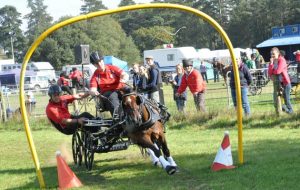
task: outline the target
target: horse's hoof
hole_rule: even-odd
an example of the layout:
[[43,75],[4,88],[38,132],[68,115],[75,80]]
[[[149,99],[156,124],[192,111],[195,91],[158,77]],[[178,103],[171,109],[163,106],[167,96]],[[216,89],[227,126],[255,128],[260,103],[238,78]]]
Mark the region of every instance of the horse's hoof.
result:
[[177,167],[169,165],[168,166],[167,165],[165,169],[166,171],[169,175],[173,175],[177,170]]

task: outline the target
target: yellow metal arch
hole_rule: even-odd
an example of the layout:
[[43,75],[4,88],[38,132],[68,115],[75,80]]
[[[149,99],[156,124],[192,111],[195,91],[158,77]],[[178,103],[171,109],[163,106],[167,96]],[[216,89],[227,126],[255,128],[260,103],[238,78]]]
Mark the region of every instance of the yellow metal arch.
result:
[[111,14],[128,11],[140,9],[161,8],[167,8],[180,10],[192,13],[200,17],[214,27],[222,37],[226,44],[230,52],[231,57],[233,65],[233,70],[235,74],[235,81],[237,97],[237,110],[238,132],[238,151],[239,163],[242,164],[243,162],[242,130],[242,114],[241,97],[241,93],[239,79],[239,74],[237,65],[234,53],[232,44],[226,33],[218,23],[212,18],[208,15],[196,9],[182,5],[162,3],[154,3],[152,4],[141,4],[122,7],[110,10],[105,10],[94,12],[84,15],[77,16],[66,20],[56,24],[48,29],[44,32],[36,39],[27,52],[24,58],[21,71],[20,82],[20,93],[19,98],[21,111],[27,138],[36,169],[37,174],[39,182],[41,188],[45,188],[45,184],[42,173],[40,165],[30,130],[27,114],[25,107],[24,88],[24,78],[26,70],[27,65],[34,51],[47,36],[57,30],[65,26],[79,21],[86,20],[92,18]]

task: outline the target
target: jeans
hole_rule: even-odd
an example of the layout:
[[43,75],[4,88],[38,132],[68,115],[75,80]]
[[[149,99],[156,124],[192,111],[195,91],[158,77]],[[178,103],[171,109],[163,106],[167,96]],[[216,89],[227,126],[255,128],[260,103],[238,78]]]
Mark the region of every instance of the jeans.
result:
[[176,102],[177,110],[180,112],[184,112],[185,107],[186,103],[186,100],[180,99],[176,99],[175,102]]
[[205,72],[201,72],[201,73],[203,80],[207,81],[205,82],[208,83],[207,73]]
[[282,106],[283,110],[287,113],[293,113],[293,109],[291,103],[290,98],[291,84],[290,83],[288,84],[287,85],[282,88],[284,88],[283,91],[284,105]]
[[[247,93],[248,95],[248,87],[241,87],[241,91],[242,105],[244,112],[245,115],[248,116],[250,115],[250,105],[249,103]],[[236,94],[236,90],[235,88],[231,88],[232,102],[233,100],[234,107],[238,106],[237,105]]]
[[217,69],[213,69],[214,78],[214,82],[219,82],[219,71]]

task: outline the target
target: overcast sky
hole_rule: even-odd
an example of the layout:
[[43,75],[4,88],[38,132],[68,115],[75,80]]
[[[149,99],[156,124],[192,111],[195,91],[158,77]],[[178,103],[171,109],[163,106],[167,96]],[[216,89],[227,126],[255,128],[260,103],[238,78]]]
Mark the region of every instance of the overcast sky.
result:
[[[53,20],[57,20],[62,16],[68,15],[72,16],[76,16],[80,14],[80,8],[84,1],[80,0],[44,0],[44,3],[47,7],[47,12],[55,19]],[[27,8],[27,0],[0,0],[0,8],[4,7],[6,5],[10,5],[15,6],[18,12],[22,14],[22,18],[23,17],[31,11]],[[120,2],[120,0],[102,0],[103,4],[110,9],[116,8]],[[151,0],[133,0],[137,3],[147,3],[151,2]],[[25,30],[27,26],[27,23],[23,21],[22,30]]]

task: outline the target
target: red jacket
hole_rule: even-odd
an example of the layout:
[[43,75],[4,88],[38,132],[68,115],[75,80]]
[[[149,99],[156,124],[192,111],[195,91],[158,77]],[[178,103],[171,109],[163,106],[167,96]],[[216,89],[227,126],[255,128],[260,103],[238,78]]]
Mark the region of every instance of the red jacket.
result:
[[181,83],[178,90],[176,91],[180,94],[183,93],[186,89],[188,86],[190,90],[193,94],[195,93],[204,91],[206,88],[206,84],[203,80],[202,76],[201,75],[197,70],[193,69],[190,74],[187,75],[186,73],[183,75]]
[[272,62],[269,64],[268,71],[269,76],[272,77],[272,75],[280,75],[282,79],[281,82],[285,85],[289,84],[290,83],[290,79],[287,71],[287,64],[285,59],[283,58],[285,57],[279,56],[278,60],[278,64],[277,68],[274,67],[274,63]]
[[295,54],[295,58],[296,62],[300,62],[300,52],[298,50]]
[[62,95],[64,96],[60,96],[60,102],[56,103],[51,101],[50,100],[46,108],[46,114],[49,119],[56,123],[61,124],[59,125],[63,128],[67,127],[66,126],[62,124],[63,119],[70,119],[71,117],[71,115],[68,110],[68,104],[73,102],[76,99],[72,96],[74,95]]
[[98,87],[100,88],[100,92],[103,93],[107,91],[111,91],[120,89],[126,85],[124,83],[120,83],[120,77],[121,75],[124,71],[117,67],[112,65],[105,65],[105,70],[106,71],[102,72],[98,69],[95,71],[91,79],[90,83],[90,87]]

